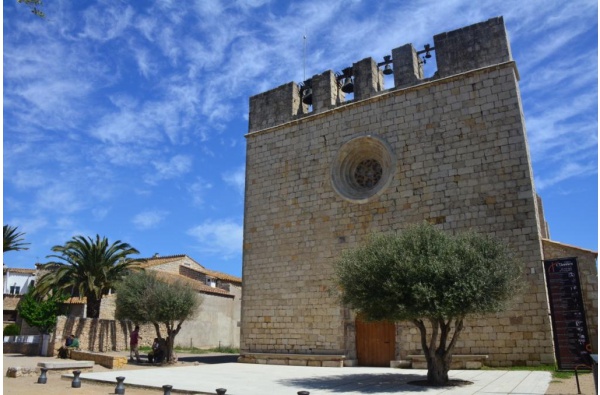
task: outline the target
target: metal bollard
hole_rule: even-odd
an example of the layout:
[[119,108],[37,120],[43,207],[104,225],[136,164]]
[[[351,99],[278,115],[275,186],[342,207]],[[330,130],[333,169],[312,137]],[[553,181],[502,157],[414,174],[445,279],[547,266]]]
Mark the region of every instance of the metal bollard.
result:
[[308,391],[299,391],[298,390],[297,395],[310,395],[310,392]]
[[40,384],[46,384],[47,382],[47,376],[46,376],[48,368],[41,368],[41,373],[38,379],[37,383]]
[[72,388],[80,388],[81,386],[81,381],[79,377],[79,376],[81,373],[81,371],[79,370],[74,370],[73,373],[74,377],[72,382],[71,385]]
[[115,394],[124,395],[125,393],[125,388],[124,383],[125,377],[121,376],[117,377],[116,378],[117,382],[117,386],[115,388]]
[[216,388],[217,395],[225,395],[225,394],[227,390],[223,388],[218,388],[217,390]]
[[164,393],[163,395],[171,395],[171,390],[173,386],[171,385],[164,385],[162,386]]

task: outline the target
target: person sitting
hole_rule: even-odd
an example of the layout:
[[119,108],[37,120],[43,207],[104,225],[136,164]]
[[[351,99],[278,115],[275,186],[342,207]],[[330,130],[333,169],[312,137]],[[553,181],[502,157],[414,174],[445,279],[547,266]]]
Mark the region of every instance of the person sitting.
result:
[[58,354],[58,358],[65,359],[67,359],[69,354],[69,348],[72,343],[72,339],[70,336],[66,336],[68,337],[65,337],[65,344],[63,345],[58,349],[57,350]]
[[72,334],[70,335],[71,341],[71,343],[67,346],[71,349],[79,349],[79,339]]
[[155,338],[153,343],[152,345],[152,349],[148,355],[148,361],[151,363],[161,363],[164,358],[164,351],[163,347],[164,339],[162,343],[159,339],[160,338]]

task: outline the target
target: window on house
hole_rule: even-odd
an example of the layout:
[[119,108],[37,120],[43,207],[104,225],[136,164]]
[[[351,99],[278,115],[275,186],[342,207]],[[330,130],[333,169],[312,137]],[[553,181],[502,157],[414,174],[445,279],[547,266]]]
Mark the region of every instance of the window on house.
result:
[[212,278],[208,278],[207,276],[206,280],[206,284],[212,287],[216,287],[216,279]]
[[17,311],[11,310],[4,310],[3,313],[3,320],[6,321],[15,322],[17,317]]
[[20,292],[20,286],[11,286],[10,289],[10,294],[19,294]]

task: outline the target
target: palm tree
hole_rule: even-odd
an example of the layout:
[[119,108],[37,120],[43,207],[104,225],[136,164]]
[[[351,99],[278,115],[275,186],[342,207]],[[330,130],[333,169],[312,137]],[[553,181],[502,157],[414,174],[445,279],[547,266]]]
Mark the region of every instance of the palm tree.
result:
[[106,238],[96,235],[95,241],[91,237],[75,236],[63,246],[53,246],[51,250],[61,255],[49,255],[48,258],[56,258],[60,260],[46,263],[41,267],[49,271],[39,279],[35,289],[40,296],[56,291],[63,291],[74,296],[87,297],[87,318],[98,318],[102,297],[121,280],[123,276],[138,268],[136,261],[127,256],[134,254],[140,254],[138,250],[119,240],[110,245]]
[[24,246],[31,243],[24,243],[24,233],[20,232],[17,232],[17,227],[12,227],[9,225],[3,225],[3,252],[12,251],[26,250],[29,248]]

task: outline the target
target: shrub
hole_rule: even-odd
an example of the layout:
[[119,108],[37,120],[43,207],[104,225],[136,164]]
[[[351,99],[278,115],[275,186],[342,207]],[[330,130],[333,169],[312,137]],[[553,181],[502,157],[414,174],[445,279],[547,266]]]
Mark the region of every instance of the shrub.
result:
[[20,329],[19,325],[15,324],[10,324],[3,328],[3,336],[16,336],[20,335]]

